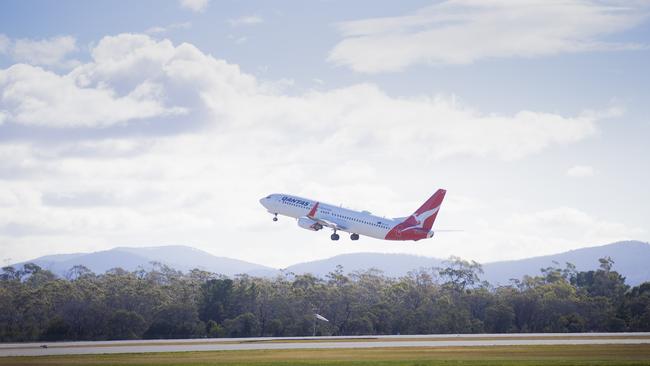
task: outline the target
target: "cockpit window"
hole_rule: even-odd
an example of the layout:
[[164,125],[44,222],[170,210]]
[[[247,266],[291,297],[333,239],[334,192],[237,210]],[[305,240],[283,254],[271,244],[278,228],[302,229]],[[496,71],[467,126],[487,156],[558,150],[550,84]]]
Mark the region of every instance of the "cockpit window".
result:
[[266,199],[270,199],[271,197],[271,195],[270,195],[266,197]]

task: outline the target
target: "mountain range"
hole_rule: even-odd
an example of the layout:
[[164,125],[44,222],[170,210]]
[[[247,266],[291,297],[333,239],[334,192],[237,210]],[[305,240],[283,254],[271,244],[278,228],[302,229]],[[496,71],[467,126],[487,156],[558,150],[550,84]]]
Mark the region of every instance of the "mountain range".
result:
[[[142,247],[117,247],[109,250],[87,253],[49,255],[13,265],[17,266],[31,262],[62,276],[74,265],[83,265],[96,273],[102,273],[114,267],[119,267],[131,271],[141,268],[147,269],[152,267],[151,262],[160,262],[178,270],[185,271],[197,268],[230,276],[241,274],[266,277],[277,275],[280,271],[274,268],[231,258],[215,256],[204,251],[187,246],[174,246]],[[579,271],[597,269],[599,264],[598,259],[607,256],[614,260],[614,269],[626,277],[626,282],[631,285],[637,285],[650,279],[650,244],[638,241],[624,241],[601,246],[589,247],[551,255],[514,260],[484,263],[481,278],[495,285],[508,283],[511,278],[520,278],[526,275],[538,275],[541,269],[553,265],[564,267],[567,262],[574,264]],[[444,259],[406,254],[371,253],[351,253],[315,261],[300,263],[288,267],[284,270],[298,274],[309,273],[322,277],[335,269],[337,265],[341,265],[346,273],[373,268],[383,271],[385,275],[395,277],[404,275],[410,271],[422,268],[440,267],[444,265]]]
[[197,268],[230,276],[242,273],[264,275],[273,274],[276,270],[272,268],[236,259],[215,256],[204,251],[189,246],[171,245],[169,246],[143,247],[117,247],[109,250],[87,253],[62,254],[45,256],[20,263],[14,266],[19,266],[25,263],[34,263],[59,275],[64,276],[69,269],[76,265],[83,265],[96,273],[103,273],[112,268],[119,267],[128,271],[132,271],[139,268],[150,269],[153,262],[158,262],[184,272]]

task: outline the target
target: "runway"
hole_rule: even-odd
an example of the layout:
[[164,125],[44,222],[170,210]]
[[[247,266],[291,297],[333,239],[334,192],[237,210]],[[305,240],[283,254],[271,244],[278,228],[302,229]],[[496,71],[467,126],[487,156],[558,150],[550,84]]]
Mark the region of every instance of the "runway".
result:
[[554,345],[642,344],[650,344],[650,333],[574,333],[570,334],[484,334],[420,335],[357,336],[343,337],[241,338],[191,339],[165,340],[99,341],[95,342],[11,343],[0,344],[0,357],[17,356],[37,356],[60,355],[168,352],[209,351],[254,350],[303,349],[366,348],[406,347],[444,347],[501,346]]

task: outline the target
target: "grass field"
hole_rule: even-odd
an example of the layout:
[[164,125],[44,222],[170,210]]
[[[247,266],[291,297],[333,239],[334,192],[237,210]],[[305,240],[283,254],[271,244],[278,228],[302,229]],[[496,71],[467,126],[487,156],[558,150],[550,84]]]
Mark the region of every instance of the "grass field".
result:
[[0,366],[9,365],[164,365],[172,366],[227,365],[353,365],[357,366],[376,365],[380,366],[425,365],[583,365],[650,365],[650,345],[564,345],[560,346],[511,346],[475,347],[406,348],[344,349],[225,351],[133,354],[62,356],[28,357],[14,357],[0,358]]

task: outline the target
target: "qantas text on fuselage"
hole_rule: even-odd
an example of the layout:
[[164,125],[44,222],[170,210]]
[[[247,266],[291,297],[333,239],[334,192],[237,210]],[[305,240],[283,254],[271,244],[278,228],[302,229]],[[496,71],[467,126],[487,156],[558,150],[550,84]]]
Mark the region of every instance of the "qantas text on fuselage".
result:
[[326,228],[331,228],[334,232],[331,236],[331,240],[339,240],[338,230],[350,233],[351,240],[358,240],[360,235],[387,240],[418,240],[432,237],[434,233],[432,227],[439,211],[446,192],[445,190],[439,189],[418,209],[408,217],[392,219],[375,216],[366,211],[357,211],[287,194],[272,194],[259,201],[268,211],[274,215],[273,220],[277,221],[278,214],[296,218],[299,226],[305,229],[316,231]]

